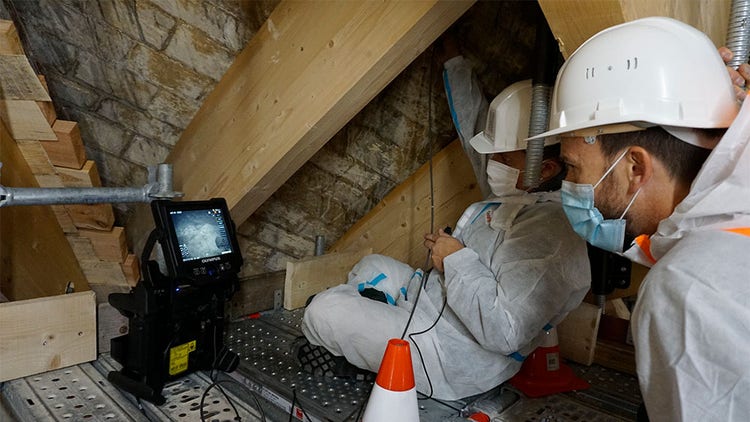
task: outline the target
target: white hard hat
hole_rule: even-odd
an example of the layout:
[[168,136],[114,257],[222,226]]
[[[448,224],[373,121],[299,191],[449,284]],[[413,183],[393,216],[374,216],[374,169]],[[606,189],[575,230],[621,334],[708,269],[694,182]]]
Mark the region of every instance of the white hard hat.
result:
[[631,131],[653,126],[660,126],[683,141],[707,148],[715,146],[703,144],[691,128],[728,128],[739,109],[730,77],[716,48],[705,34],[682,22],[666,17],[650,17],[629,22],[606,29],[596,34],[579,47],[564,64],[558,74],[552,97],[549,130],[530,139],[566,134],[581,136]]
[[[505,88],[492,102],[489,107],[485,130],[471,138],[470,143],[475,150],[482,154],[499,153],[526,149],[529,130],[532,95],[532,82],[530,79],[515,83]],[[545,141],[545,144],[550,144],[558,141],[554,138],[550,138],[550,142]]]

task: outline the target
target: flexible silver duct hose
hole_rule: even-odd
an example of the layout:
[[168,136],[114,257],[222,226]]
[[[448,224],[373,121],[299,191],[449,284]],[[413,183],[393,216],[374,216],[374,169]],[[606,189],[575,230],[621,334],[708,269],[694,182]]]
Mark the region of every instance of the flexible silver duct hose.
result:
[[[551,87],[543,83],[535,83],[532,87],[532,100],[529,130],[529,136],[533,136],[544,132],[547,130],[549,118],[549,103],[551,91]],[[539,185],[541,178],[541,165],[543,160],[544,148],[544,139],[536,139],[528,141],[526,153],[526,170],[524,174],[524,187],[529,188],[533,188]]]
[[748,62],[748,57],[750,54],[750,1],[746,0],[733,0],[727,34],[726,45],[734,54],[733,58],[729,61],[728,65],[736,69],[740,64]]
[[[532,100],[529,127],[529,136],[534,136],[546,131],[548,127],[549,115],[549,102],[551,94],[551,88],[555,79],[557,66],[558,46],[543,14],[540,9],[538,19],[534,52],[534,71],[532,81]],[[526,152],[526,163],[523,184],[527,190],[539,186],[541,179],[541,169],[544,152],[544,139],[528,141]]]

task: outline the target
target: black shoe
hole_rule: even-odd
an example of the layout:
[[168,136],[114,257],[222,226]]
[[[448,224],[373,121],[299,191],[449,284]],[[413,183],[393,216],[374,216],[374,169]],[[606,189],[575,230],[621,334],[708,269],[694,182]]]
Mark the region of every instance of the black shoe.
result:
[[299,337],[295,342],[294,348],[296,357],[301,366],[303,371],[310,373],[317,376],[334,377],[354,379],[360,381],[373,381],[375,378],[375,374],[367,370],[359,368],[351,364],[343,357],[331,354],[328,350],[323,347],[310,344],[304,337]]

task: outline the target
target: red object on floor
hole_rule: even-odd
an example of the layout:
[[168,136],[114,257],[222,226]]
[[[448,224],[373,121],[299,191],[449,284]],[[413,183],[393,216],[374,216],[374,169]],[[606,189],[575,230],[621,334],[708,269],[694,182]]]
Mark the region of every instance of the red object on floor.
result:
[[524,360],[521,370],[509,381],[512,385],[529,397],[540,397],[563,392],[588,389],[590,385],[584,380],[576,376],[570,367],[561,361],[556,329],[547,330],[544,343]]

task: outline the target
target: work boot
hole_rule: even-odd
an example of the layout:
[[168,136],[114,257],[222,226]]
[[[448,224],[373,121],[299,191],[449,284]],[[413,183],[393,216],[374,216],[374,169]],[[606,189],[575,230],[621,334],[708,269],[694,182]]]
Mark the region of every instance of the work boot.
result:
[[374,373],[357,367],[351,364],[342,356],[335,356],[323,347],[313,345],[304,337],[300,337],[295,340],[293,348],[293,352],[303,371],[319,376],[345,378],[361,381],[373,381],[375,377]]

